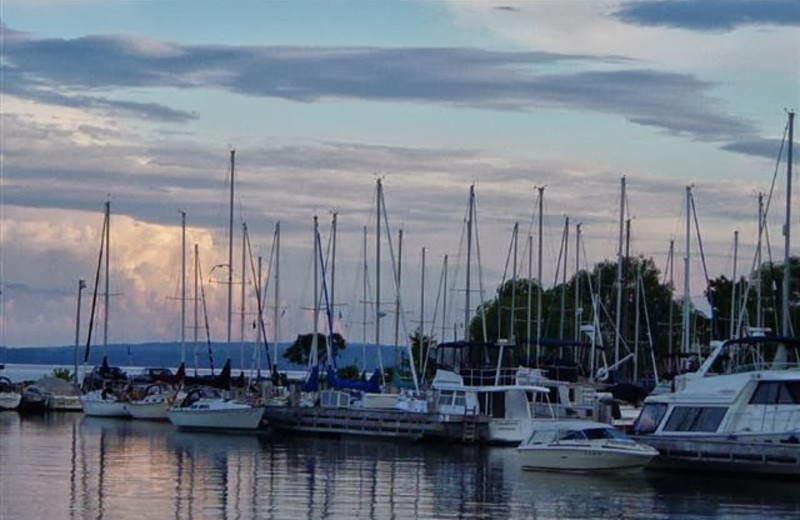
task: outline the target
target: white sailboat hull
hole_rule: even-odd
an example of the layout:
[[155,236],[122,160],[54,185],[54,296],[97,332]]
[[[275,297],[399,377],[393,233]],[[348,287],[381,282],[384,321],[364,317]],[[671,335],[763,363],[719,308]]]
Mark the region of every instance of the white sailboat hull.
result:
[[215,408],[213,404],[205,408],[198,407],[194,405],[190,407],[172,407],[167,413],[169,421],[179,428],[190,429],[235,430],[255,430],[259,427],[265,410],[263,406],[249,406],[245,405]]
[[99,417],[129,417],[128,406],[128,402],[122,402],[112,399],[103,399],[99,392],[91,392],[80,397],[81,406],[85,415]]

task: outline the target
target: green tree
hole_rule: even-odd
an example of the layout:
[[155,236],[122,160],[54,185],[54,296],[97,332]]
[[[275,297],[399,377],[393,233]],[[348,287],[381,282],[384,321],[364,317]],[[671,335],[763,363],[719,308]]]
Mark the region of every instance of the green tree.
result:
[[[303,335],[298,335],[296,339],[288,349],[282,355],[284,358],[292,363],[300,365],[307,365],[309,361],[314,334],[310,333]],[[327,356],[327,336],[321,334],[317,334],[317,359],[321,361],[325,360]],[[334,355],[346,348],[346,342],[342,336],[338,333],[333,333],[331,344]]]

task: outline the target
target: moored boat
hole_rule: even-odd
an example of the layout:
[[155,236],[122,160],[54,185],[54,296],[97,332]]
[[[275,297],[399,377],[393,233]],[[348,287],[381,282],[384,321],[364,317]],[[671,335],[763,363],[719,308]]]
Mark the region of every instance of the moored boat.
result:
[[120,399],[117,395],[107,389],[97,390],[85,394],[80,397],[80,401],[85,415],[99,417],[116,417],[125,418],[130,416],[128,410],[128,402]]
[[641,470],[658,454],[657,450],[647,445],[638,443],[622,432],[608,424],[583,420],[556,420],[538,420],[530,437],[520,445],[518,449],[523,469],[537,471],[594,472],[620,472]]
[[13,410],[17,409],[21,401],[22,395],[17,386],[13,384],[9,378],[2,376],[4,377],[0,377],[0,411],[5,410]]
[[167,416],[170,422],[179,428],[188,429],[233,430],[255,430],[259,428],[265,411],[265,407],[225,398],[220,392],[207,389],[200,389],[189,393],[180,405],[171,407],[167,412]]

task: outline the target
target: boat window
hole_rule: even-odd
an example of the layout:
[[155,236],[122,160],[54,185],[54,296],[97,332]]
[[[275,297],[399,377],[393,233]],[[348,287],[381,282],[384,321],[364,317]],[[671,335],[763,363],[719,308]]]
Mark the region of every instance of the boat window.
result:
[[584,430],[585,438],[592,439],[598,439],[615,438],[612,432],[609,428],[592,428]]
[[663,431],[681,431],[704,432],[713,432],[717,430],[727,410],[727,407],[678,407],[676,406],[669,417]]
[[636,420],[633,424],[633,432],[637,434],[645,434],[655,432],[664,417],[664,414],[667,413],[667,405],[659,403],[652,403],[650,404],[645,404]]
[[776,381],[761,381],[750,399],[750,404],[765,404],[769,405],[780,404],[800,404],[800,381],[786,381],[782,382]]
[[667,404],[653,403],[651,404],[645,404],[639,416],[636,420],[633,426],[634,433],[639,434],[647,434],[655,432],[663,418],[667,410]]
[[579,430],[568,430],[561,433],[559,440],[583,440],[587,438],[583,431]]

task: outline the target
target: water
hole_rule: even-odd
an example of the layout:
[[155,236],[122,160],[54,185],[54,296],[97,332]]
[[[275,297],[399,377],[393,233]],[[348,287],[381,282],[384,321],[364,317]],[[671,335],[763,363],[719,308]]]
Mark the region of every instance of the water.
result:
[[178,431],[168,424],[85,417],[81,414],[53,414],[29,418],[8,411],[0,415],[0,519],[240,519],[359,519],[452,518],[473,519],[560,518],[691,519],[714,518],[783,518],[800,516],[800,494],[793,483],[746,481],[698,476],[648,472],[627,476],[591,476],[520,472],[515,449],[286,435],[190,433]]

